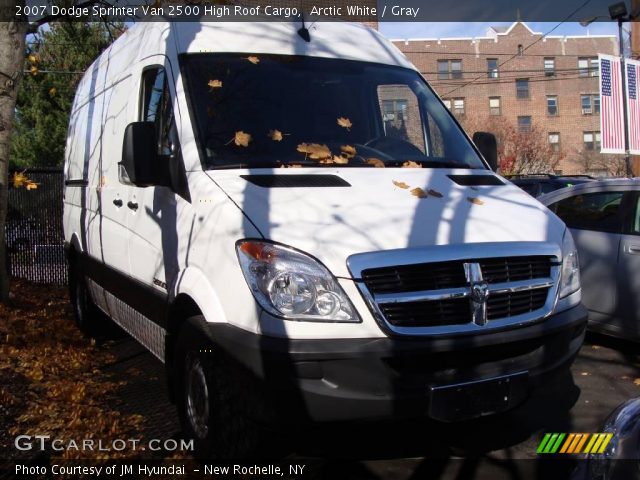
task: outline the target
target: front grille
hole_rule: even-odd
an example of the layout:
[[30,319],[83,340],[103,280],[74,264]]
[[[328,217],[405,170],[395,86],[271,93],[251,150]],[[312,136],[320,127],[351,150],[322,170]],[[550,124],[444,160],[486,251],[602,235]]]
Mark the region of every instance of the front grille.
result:
[[487,316],[488,320],[510,317],[533,311],[542,308],[546,301],[548,293],[548,288],[539,289],[509,293],[500,293],[489,296],[487,303]]
[[[399,327],[427,327],[451,325],[462,325],[471,322],[471,306],[468,298],[457,298],[444,300],[381,304],[380,308],[386,319],[391,325]],[[545,304],[548,292],[548,288],[510,293],[501,293],[490,295],[487,302],[487,319],[492,320],[511,317],[536,310],[542,308]]]
[[[510,318],[533,312],[539,312],[545,306],[557,274],[557,266],[554,274],[555,257],[540,255],[497,258],[472,259],[410,264],[361,269],[361,278],[384,320],[392,327],[405,328],[436,328],[445,332],[448,325],[456,331],[464,331],[466,325],[473,325],[474,320],[480,325]],[[486,298],[486,320],[480,321],[483,312],[478,313],[476,304],[471,298],[470,278],[487,286],[489,292]],[[470,271],[465,273],[464,263],[478,264],[473,268],[480,268],[481,278]]]
[[[424,263],[366,269],[362,271],[362,279],[369,290],[372,294],[389,293],[396,293],[462,287],[467,285],[462,261],[450,261],[446,262]],[[464,260],[468,262],[476,262],[480,263],[484,279],[491,283],[496,283],[549,277],[552,258],[547,256],[492,258],[476,260]]]

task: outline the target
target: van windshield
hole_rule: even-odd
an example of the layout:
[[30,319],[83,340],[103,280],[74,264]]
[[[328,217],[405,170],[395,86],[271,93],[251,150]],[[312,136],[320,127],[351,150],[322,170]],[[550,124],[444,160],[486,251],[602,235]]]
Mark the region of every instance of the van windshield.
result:
[[197,139],[207,168],[305,167],[310,166],[355,167],[389,167],[416,166],[436,168],[486,168],[448,111],[418,73],[405,68],[347,60],[300,56],[253,54],[190,54],[182,58],[191,113],[196,126]]

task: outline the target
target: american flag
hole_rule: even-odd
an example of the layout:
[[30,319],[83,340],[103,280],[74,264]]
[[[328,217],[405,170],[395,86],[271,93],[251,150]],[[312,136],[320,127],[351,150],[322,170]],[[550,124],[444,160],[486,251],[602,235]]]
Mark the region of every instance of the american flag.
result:
[[625,153],[625,140],[622,89],[621,68],[619,58],[605,55],[599,55],[600,71],[600,84],[601,106],[600,121],[601,119],[601,153]]
[[629,147],[630,153],[636,155],[640,154],[640,102],[638,88],[638,79],[640,76],[640,61],[626,60],[626,80],[628,123]]

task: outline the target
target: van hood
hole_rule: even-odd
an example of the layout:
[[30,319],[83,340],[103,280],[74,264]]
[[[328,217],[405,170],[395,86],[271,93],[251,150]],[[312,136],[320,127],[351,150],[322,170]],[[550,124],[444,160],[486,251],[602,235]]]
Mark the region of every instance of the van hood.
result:
[[[297,248],[318,258],[338,277],[351,277],[345,260],[352,254],[383,250],[467,243],[537,241],[561,244],[565,226],[540,203],[517,187],[491,172],[483,170],[451,169],[366,168],[270,169],[207,172],[243,211],[265,238]],[[502,184],[489,186],[498,178]],[[344,186],[324,186],[339,183]]]

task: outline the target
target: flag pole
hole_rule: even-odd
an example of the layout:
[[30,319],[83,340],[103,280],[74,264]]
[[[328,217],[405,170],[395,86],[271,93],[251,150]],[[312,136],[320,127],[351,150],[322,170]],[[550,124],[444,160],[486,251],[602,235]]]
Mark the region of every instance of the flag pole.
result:
[[629,146],[629,142],[627,110],[626,72],[626,67],[624,55],[623,32],[623,21],[620,17],[618,20],[619,46],[619,50],[621,70],[621,77],[623,105],[624,132],[625,164],[625,173],[627,177],[631,177],[631,163]]

